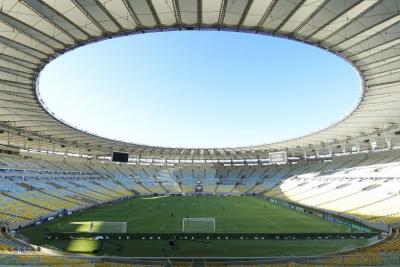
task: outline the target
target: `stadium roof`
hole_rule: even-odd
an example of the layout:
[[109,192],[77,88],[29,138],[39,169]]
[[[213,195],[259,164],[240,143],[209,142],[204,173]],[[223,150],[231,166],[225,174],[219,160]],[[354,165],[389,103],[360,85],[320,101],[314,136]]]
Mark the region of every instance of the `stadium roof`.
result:
[[[164,159],[246,159],[267,156],[270,151],[285,150],[294,155],[333,153],[370,148],[375,145],[382,148],[398,145],[400,140],[399,126],[400,118],[400,1],[394,0],[195,0],[2,0],[0,8],[0,130],[0,144],[14,147],[44,151],[102,156],[109,155],[113,151],[127,151],[133,157]],[[100,137],[75,128],[56,118],[41,101],[37,86],[39,73],[47,63],[67,51],[87,44],[116,36],[159,31],[180,30],[196,30],[207,29],[250,32],[293,39],[312,44],[332,52],[344,58],[356,68],[360,74],[362,91],[359,103],[349,115],[329,127],[305,136],[285,141],[248,147],[228,148],[195,148],[191,149],[158,147],[129,143]]]

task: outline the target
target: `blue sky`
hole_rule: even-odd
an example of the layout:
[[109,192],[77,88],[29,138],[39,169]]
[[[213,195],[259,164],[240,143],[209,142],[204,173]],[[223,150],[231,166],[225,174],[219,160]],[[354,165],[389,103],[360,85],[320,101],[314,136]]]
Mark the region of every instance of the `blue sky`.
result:
[[43,99],[50,110],[67,122],[91,132],[116,139],[152,145],[187,147],[226,147],[261,144],[299,136],[326,126],[347,114],[355,104],[360,94],[360,81],[354,69],[345,61],[323,50],[294,41],[245,33],[206,31],[186,32],[169,32],[144,34],[112,39],[96,43],[71,51],[51,62],[41,73],[39,89]]

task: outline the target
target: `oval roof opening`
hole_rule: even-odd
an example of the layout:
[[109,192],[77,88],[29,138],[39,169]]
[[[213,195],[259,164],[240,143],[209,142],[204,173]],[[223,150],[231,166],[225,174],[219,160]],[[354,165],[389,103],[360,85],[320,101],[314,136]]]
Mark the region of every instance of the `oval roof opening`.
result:
[[342,59],[321,49],[301,43],[280,38],[234,32],[200,31],[154,33],[117,38],[88,45],[67,53],[49,63],[41,73],[39,90],[44,103],[56,116],[77,127],[102,136],[137,143],[169,147],[232,147],[254,145],[297,137],[326,126],[340,119],[352,110],[360,94],[360,83],[358,75],[352,66]]

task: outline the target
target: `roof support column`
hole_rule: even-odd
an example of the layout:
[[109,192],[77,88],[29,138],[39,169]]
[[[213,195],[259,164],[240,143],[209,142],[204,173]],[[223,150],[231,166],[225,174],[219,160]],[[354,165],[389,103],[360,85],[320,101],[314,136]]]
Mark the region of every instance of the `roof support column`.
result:
[[371,148],[373,152],[376,148],[377,146],[377,143],[375,139],[372,139],[370,142]]
[[385,137],[386,145],[387,143],[387,148],[390,149],[392,148],[391,139],[390,137]]
[[340,145],[342,150],[342,153],[345,154],[346,152],[346,144],[345,143],[341,143]]
[[328,146],[329,156],[332,157],[333,149],[334,148],[330,146],[329,148]]
[[352,153],[353,151],[354,153],[353,148],[355,148],[355,152],[358,152],[356,153],[360,152],[359,144],[357,141],[352,148]]

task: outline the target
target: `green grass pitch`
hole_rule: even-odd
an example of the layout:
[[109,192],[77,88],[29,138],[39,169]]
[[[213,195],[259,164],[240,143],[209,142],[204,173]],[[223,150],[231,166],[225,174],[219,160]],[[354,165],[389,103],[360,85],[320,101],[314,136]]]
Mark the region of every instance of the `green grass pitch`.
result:
[[[178,196],[142,196],[120,202],[114,205],[107,205],[84,212],[75,214],[36,226],[24,229],[20,232],[30,238],[31,243],[57,247],[69,252],[92,253],[94,248],[98,249],[97,255],[146,256],[191,256],[195,255],[202,256],[230,256],[305,255],[312,255],[316,253],[327,253],[366,244],[366,240],[287,240],[283,241],[269,240],[243,240],[185,241],[180,241],[180,250],[170,250],[167,240],[116,240],[111,242],[90,240],[49,240],[45,238],[47,231],[62,232],[88,232],[91,222],[96,222],[92,225],[96,232],[120,232],[122,225],[101,222],[127,222],[126,233],[171,233],[182,232],[182,221],[183,217],[206,218],[215,218],[216,232],[263,233],[304,233],[343,232],[350,231],[347,227],[329,222],[318,217],[275,205],[261,199],[253,197],[235,196],[226,197],[222,196]],[[244,243],[253,249],[243,250]]]
[[98,221],[96,222],[127,222],[127,233],[157,232],[182,232],[182,221],[183,217],[210,218],[215,218],[216,224],[216,232],[255,232],[274,233],[297,232],[340,232],[347,231],[346,227],[331,223],[318,217],[309,215],[275,205],[254,197],[233,196],[229,197],[219,196],[197,197],[193,196],[179,197],[156,197],[151,196],[131,199],[120,203],[114,206],[106,206],[81,214],[65,218],[50,226],[50,230],[64,232],[85,231],[87,227],[82,227],[82,222]]

